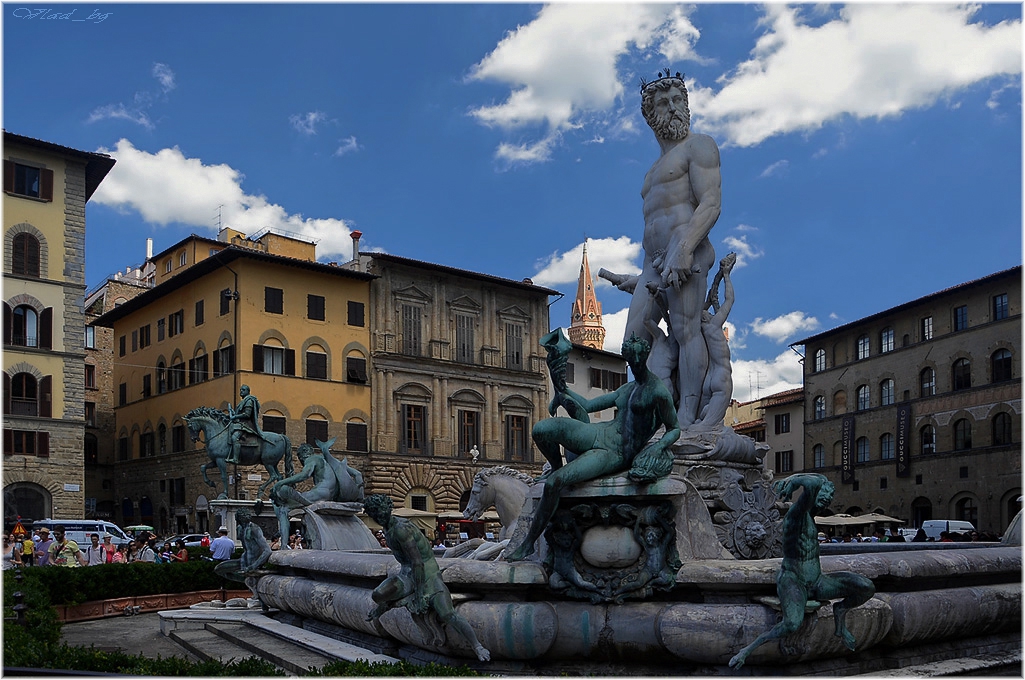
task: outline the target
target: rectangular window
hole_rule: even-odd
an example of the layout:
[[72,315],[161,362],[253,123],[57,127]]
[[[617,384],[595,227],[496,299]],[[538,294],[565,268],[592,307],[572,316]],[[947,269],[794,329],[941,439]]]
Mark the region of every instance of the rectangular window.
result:
[[782,434],[790,432],[790,413],[775,414],[775,434]]
[[235,354],[233,345],[229,345],[216,350],[214,354],[214,378],[233,373],[235,369]]
[[566,382],[569,384],[575,384],[575,365],[572,363],[567,363],[566,368]]
[[118,441],[118,461],[126,461],[130,459],[130,445],[128,437],[121,437]]
[[775,453],[776,463],[775,472],[780,473],[788,473],[793,471],[793,450],[787,450],[785,451],[779,451]]
[[168,316],[168,337],[173,337],[184,332],[184,319],[183,310],[178,311],[173,313]]
[[428,505],[427,496],[423,495],[410,495],[410,503],[411,509],[425,512],[428,511]]
[[132,352],[136,352],[138,349],[138,331],[133,330],[131,334],[131,346]]
[[313,320],[325,320],[325,300],[324,296],[308,294],[308,305],[307,318]]
[[126,336],[122,335],[119,339],[119,356],[123,358],[126,354]]
[[857,343],[857,359],[862,360],[870,357],[870,338],[866,335],[859,337]]
[[311,352],[306,352],[306,377],[316,379],[328,379],[327,360],[327,355],[323,353]]
[[262,372],[271,374],[284,375],[284,348],[262,346],[263,365]]
[[526,416],[518,415],[508,415],[506,418],[506,455],[507,459],[519,461],[529,461],[529,456],[527,422]]
[[1008,318],[1009,314],[1008,301],[1008,294],[1000,294],[993,297],[993,320],[1000,320]]
[[474,318],[466,315],[456,314],[456,360],[461,363],[475,363],[474,330]]
[[403,405],[403,418],[404,450],[408,453],[421,454],[425,452],[426,438],[426,407],[419,405]]
[[119,386],[119,392],[118,405],[123,406],[127,404],[127,384],[122,382]]
[[894,345],[895,331],[891,328],[883,330],[881,334],[881,353],[885,353],[893,351]]
[[4,160],[4,191],[17,195],[41,199],[47,201],[52,201],[53,197],[54,171],[49,169],[20,164],[13,161]]
[[421,313],[419,307],[412,305],[402,305],[402,353],[411,356],[421,356]]
[[813,449],[813,466],[816,468],[820,468],[825,467],[825,453],[823,445],[816,445]]
[[884,490],[888,488],[888,480],[886,477],[882,477],[879,479],[880,487],[879,485],[880,490]]
[[151,396],[152,392],[152,376],[148,373],[142,376],[142,394],[143,398],[147,398]]
[[617,389],[627,382],[627,374],[603,369],[591,368],[590,371],[591,387],[601,389],[607,391],[613,391]]
[[95,326],[85,326],[85,348],[90,349],[95,349]]
[[957,331],[966,330],[968,327],[968,309],[966,305],[958,306],[954,311],[954,330]]
[[361,422],[350,422],[346,424],[346,450],[351,451],[365,452],[369,451],[368,440],[368,429],[366,424]]
[[520,370],[523,368],[522,345],[523,328],[520,324],[506,323],[505,328],[506,356],[506,367],[515,370]]
[[265,311],[269,313],[279,314],[283,314],[283,290],[278,288],[269,287],[265,287]]
[[205,318],[205,309],[204,300],[198,300],[195,304],[195,326],[200,326],[204,324]]
[[140,434],[140,458],[153,457],[155,453],[155,443],[154,434],[151,432]]
[[286,418],[281,416],[268,416],[270,415],[262,417],[262,430],[265,432],[272,432],[280,434],[286,434]]
[[163,341],[165,337],[166,321],[162,318],[157,321],[157,341]]
[[232,298],[232,293],[231,289],[223,289],[220,294],[219,299],[219,315],[223,316],[229,313],[230,309],[230,302]]
[[185,385],[186,371],[184,362],[171,365],[168,370],[168,389],[173,390],[182,389]]
[[316,446],[316,440],[326,442],[329,438],[328,420],[310,419],[305,421],[306,425],[306,442],[313,446]]
[[921,339],[925,341],[933,339],[933,318],[930,316],[922,319],[921,322]]
[[151,324],[147,324],[139,328],[139,341],[140,348],[145,348],[151,344]]
[[96,389],[96,366],[91,364],[85,364],[85,387],[88,389]]
[[45,432],[14,430],[4,429],[5,438],[4,453],[10,455],[29,455],[41,457],[49,457],[49,434]]
[[458,434],[457,447],[457,455],[468,455],[472,447],[476,446],[480,447],[479,430],[479,419],[480,415],[477,411],[463,410],[457,411]]
[[366,359],[361,357],[351,356],[346,358],[346,380],[353,383],[366,384],[368,380]]
[[96,405],[92,402],[85,402],[85,422],[87,427],[96,427]]
[[364,303],[355,301],[347,301],[347,322],[349,326],[364,327],[365,325],[365,307]]
[[189,384],[194,384],[206,381],[208,378],[208,355],[205,354],[194,358],[189,361]]
[[176,425],[172,427],[172,452],[180,452],[185,451],[185,441],[186,443],[185,429],[185,425]]

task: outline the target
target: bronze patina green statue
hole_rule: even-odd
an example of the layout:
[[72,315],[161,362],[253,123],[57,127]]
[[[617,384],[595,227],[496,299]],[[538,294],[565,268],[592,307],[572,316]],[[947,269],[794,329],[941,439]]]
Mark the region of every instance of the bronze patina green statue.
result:
[[769,630],[763,633],[730,660],[729,667],[740,668],[750,653],[766,642],[794,633],[801,625],[809,601],[845,598],[833,607],[836,634],[850,650],[855,650],[856,640],[845,624],[847,611],[866,602],[875,594],[874,582],[862,575],[846,571],[823,574],[821,570],[817,528],[814,522],[814,515],[827,507],[833,499],[834,485],[825,476],[813,473],[802,473],[777,481],[772,486],[781,500],[789,500],[796,489],[803,488],[803,493],[788,511],[783,520],[783,556],[781,568],[777,578],[777,591],[783,619]]
[[215,567],[215,573],[227,579],[241,582],[245,582],[246,578],[265,564],[271,555],[272,550],[259,525],[253,523],[251,513],[245,509],[240,509],[235,512],[237,538],[241,541],[244,552],[239,559],[232,559],[222,562]]
[[401,566],[399,573],[388,577],[373,591],[372,596],[377,605],[367,616],[367,621],[373,621],[393,607],[405,607],[424,632],[434,636],[435,644],[443,644],[444,638],[440,629],[431,618],[432,614],[456,631],[472,648],[480,661],[490,661],[490,653],[478,640],[468,621],[456,612],[450,593],[443,580],[430,543],[421,531],[408,520],[392,516],[393,503],[388,496],[377,494],[365,498],[364,505],[365,513],[382,526],[388,546]]
[[[673,400],[663,382],[645,367],[651,345],[633,335],[622,345],[622,355],[627,361],[635,379],[613,392],[588,400],[566,388],[560,403],[574,402],[589,414],[615,406],[617,415],[611,421],[592,423],[573,418],[557,417],[540,421],[532,429],[532,438],[553,469],[543,477],[544,490],[524,540],[509,550],[506,560],[522,560],[534,550],[534,544],[548,525],[558,507],[562,490],[569,486],[628,471],[631,479],[644,484],[668,475],[671,470],[673,457],[670,447],[681,435]],[[666,433],[656,442],[647,443],[662,425]],[[566,460],[563,464],[562,447],[566,447]]]

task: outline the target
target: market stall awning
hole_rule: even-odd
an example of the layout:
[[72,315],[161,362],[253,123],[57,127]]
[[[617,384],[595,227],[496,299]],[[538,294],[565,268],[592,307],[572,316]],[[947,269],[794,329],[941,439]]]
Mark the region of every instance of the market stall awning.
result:
[[[425,511],[421,511],[407,508],[394,508],[392,514],[397,517],[402,517],[409,520],[418,528],[425,532],[428,536],[433,538],[437,525],[438,514]],[[357,515],[373,532],[382,528],[378,523],[362,512]]]
[[823,526],[861,526],[876,523],[883,523],[887,522],[896,523],[906,523],[906,521],[876,513],[869,513],[857,516],[842,513],[829,516],[818,516],[814,517],[816,525]]

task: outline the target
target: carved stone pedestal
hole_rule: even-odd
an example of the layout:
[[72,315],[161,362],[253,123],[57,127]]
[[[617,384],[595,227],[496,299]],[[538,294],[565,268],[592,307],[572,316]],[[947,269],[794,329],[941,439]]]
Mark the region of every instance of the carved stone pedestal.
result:
[[322,501],[290,512],[288,516],[302,518],[303,533],[311,549],[320,550],[375,550],[380,548],[380,544],[366,525],[357,515],[363,507],[361,502],[346,502],[342,503]]

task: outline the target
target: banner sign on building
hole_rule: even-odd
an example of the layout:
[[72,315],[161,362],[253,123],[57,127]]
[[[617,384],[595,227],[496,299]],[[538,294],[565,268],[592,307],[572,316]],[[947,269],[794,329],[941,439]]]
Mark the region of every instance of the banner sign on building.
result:
[[902,403],[897,410],[897,430],[895,459],[896,457],[896,477],[910,477],[911,432],[911,405]]
[[853,415],[845,415],[842,421],[841,444],[841,483],[848,484],[854,482],[853,443],[854,445],[854,427],[855,421]]

